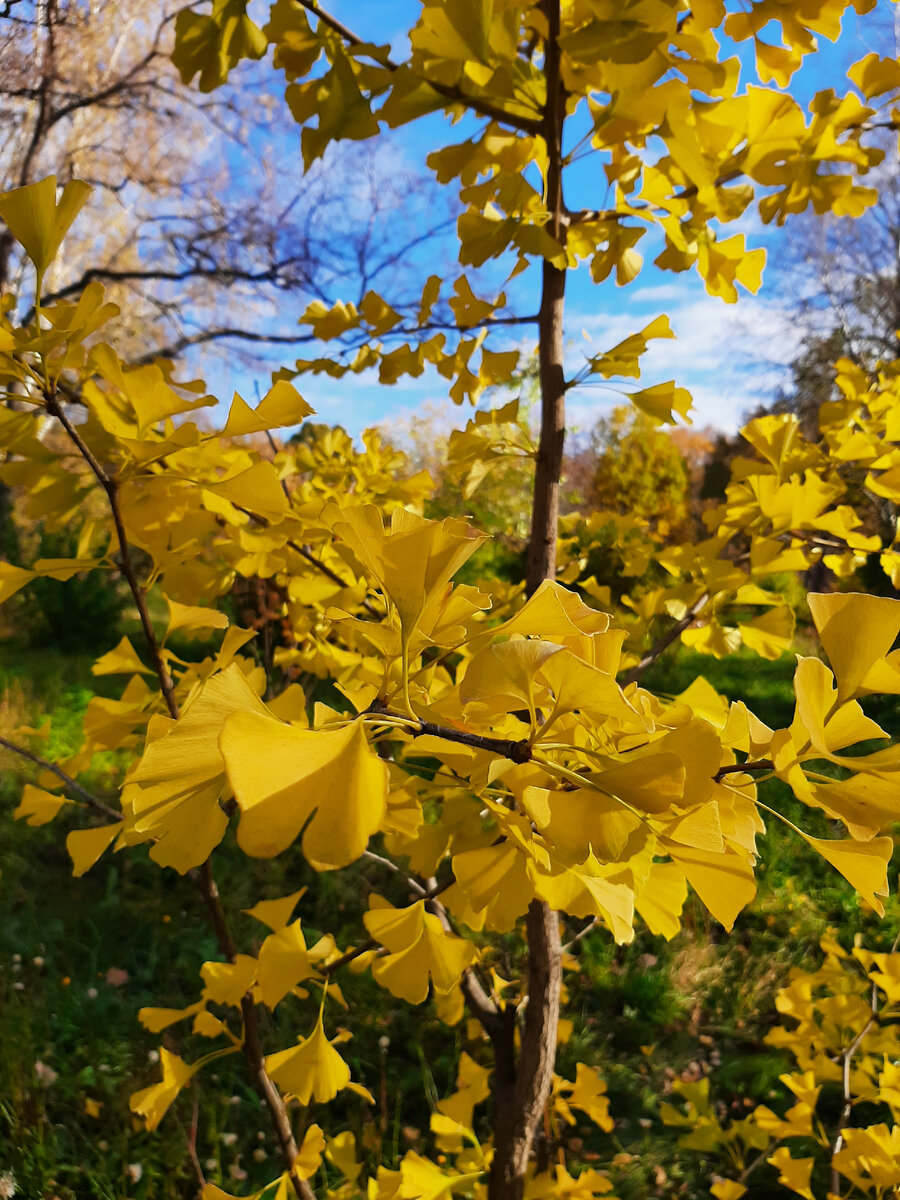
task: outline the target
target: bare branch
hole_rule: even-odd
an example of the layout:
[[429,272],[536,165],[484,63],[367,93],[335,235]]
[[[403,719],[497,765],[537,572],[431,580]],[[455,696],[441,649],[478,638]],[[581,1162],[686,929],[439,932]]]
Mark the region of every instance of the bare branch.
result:
[[49,761],[4,737],[0,737],[0,746],[41,768],[56,775],[69,791],[88,804],[101,814],[116,821],[122,820],[122,813],[108,806],[99,798],[84,787],[57,765]]
[[621,682],[623,687],[638,681],[654,661],[692,625],[709,599],[708,593],[704,591],[700,597],[690,606],[684,616],[678,621],[657,640],[652,647],[630,671],[625,676]]

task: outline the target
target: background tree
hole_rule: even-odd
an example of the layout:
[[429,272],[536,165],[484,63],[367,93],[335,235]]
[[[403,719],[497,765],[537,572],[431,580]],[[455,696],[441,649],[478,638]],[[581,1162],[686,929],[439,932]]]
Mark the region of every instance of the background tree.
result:
[[[13,189],[54,173],[63,182],[77,176],[95,187],[79,231],[69,239],[65,262],[56,262],[45,280],[44,301],[78,295],[92,279],[105,283],[108,300],[121,307],[114,334],[133,360],[179,356],[194,346],[260,364],[267,348],[309,340],[293,323],[304,305],[315,298],[333,301],[336,288],[368,287],[368,278],[394,280],[409,240],[419,246],[444,219],[437,197],[423,198],[423,182],[371,156],[336,155],[308,173],[290,165],[291,126],[270,98],[231,87],[203,97],[181,88],[170,58],[178,4],[160,0],[138,7],[120,0],[20,0],[0,22],[0,116],[8,133],[0,153],[0,186]],[[17,288],[27,309],[26,261],[7,229],[0,236],[0,289]]]

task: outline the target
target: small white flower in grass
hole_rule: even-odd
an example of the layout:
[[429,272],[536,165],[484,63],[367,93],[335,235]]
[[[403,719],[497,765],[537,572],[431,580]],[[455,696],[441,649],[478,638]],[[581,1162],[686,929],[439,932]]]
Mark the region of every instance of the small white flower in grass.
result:
[[22,981],[17,981],[13,983],[13,989],[19,991],[25,990],[25,985]]
[[209,1158],[205,1161],[204,1166],[206,1171],[211,1172],[217,1170],[218,1166],[217,1159],[213,1158]]
[[238,1133],[232,1132],[220,1134],[220,1139],[223,1145],[227,1147],[233,1146],[237,1141]]
[[33,957],[32,962],[35,967],[40,968],[44,966],[45,960],[43,957],[38,955],[38,956]]
[[0,1200],[10,1200],[17,1195],[15,1174],[11,1169],[0,1173]]
[[39,1082],[47,1086],[52,1085],[58,1077],[58,1073],[51,1067],[39,1060],[34,1063],[34,1072]]
[[154,1064],[158,1063],[160,1058],[159,1051],[155,1049],[151,1049],[147,1055],[147,1059],[150,1064]]
[[248,1172],[241,1167],[237,1162],[231,1165],[229,1173],[231,1178],[237,1181],[245,1181],[248,1177]]
[[87,988],[86,994],[87,998],[92,1000],[97,998],[98,994],[98,990],[94,987]]
[[260,1147],[254,1149],[252,1155],[254,1161],[258,1163],[264,1162],[268,1157],[266,1150]]
[[141,1163],[131,1163],[126,1165],[126,1172],[131,1182],[135,1183],[139,1182],[143,1174],[143,1168]]

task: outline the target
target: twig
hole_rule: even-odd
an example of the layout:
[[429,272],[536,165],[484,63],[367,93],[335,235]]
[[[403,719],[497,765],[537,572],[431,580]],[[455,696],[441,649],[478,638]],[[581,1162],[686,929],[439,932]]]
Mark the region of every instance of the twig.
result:
[[433,736],[477,749],[482,749],[506,758],[518,764],[529,762],[533,756],[533,751],[528,739],[516,740],[504,739],[470,733],[417,718],[414,726],[404,714],[394,712],[376,698],[366,711],[370,714],[402,719],[407,722],[401,729],[413,737]]
[[199,1118],[199,1081],[193,1080],[193,1088],[192,1115],[189,1129],[185,1129],[179,1120],[178,1123],[184,1135],[188,1151],[201,1191],[206,1187],[206,1179],[197,1154],[196,1146]]
[[878,1013],[878,991],[877,984],[873,983],[870,1005],[871,1015],[863,1027],[851,1043],[842,1053],[842,1088],[844,1103],[837,1123],[835,1140],[832,1149],[831,1192],[838,1195],[840,1186],[840,1173],[834,1165],[834,1158],[842,1147],[844,1139],[843,1135],[851,1117],[853,1104],[850,1080],[851,1064],[853,1058],[872,1026],[877,1023]]
[[599,917],[595,917],[566,943],[561,946],[561,954],[567,953],[580,941],[601,924]]
[[730,774],[749,772],[761,772],[774,770],[776,765],[770,760],[759,760],[755,762],[748,762],[735,764],[721,767],[713,777],[717,781]]
[[[58,419],[105,491],[108,498],[118,541],[123,570],[139,613],[146,642],[168,710],[173,719],[179,719],[179,708],[174,692],[174,685],[165,665],[148,612],[145,595],[135,572],[121,510],[117,481],[108,475],[60,406],[55,392],[48,389],[45,393],[46,410]],[[309,1183],[301,1178],[294,1168],[298,1150],[284,1100],[267,1073],[259,1034],[258,1013],[252,995],[249,991],[241,1000],[244,1032],[243,1050],[254,1086],[267,1108],[297,1200],[314,1200],[315,1194]],[[237,952],[219,896],[209,857],[195,876],[221,951],[229,962],[235,962]]]
[[652,647],[642,658],[639,663],[628,672],[622,681],[623,687],[638,681],[653,662],[694,623],[700,611],[708,601],[709,595],[705,591],[689,608],[683,617],[654,643]]
[[122,813],[113,809],[77,782],[61,768],[55,764],[3,737],[0,737],[0,746],[42,768],[56,775],[68,789],[77,795],[88,804],[102,814],[117,821],[122,820]]
[[138,611],[142,628],[149,652],[169,714],[174,719],[178,718],[179,710],[174,691],[174,684],[161,653],[147,608],[146,595],[137,578],[122,514],[117,481],[110,477],[95,457],[77,429],[68,418],[58,400],[55,391],[46,391],[45,396],[47,411],[57,418],[81,454],[107,495],[119,545],[122,569]]
[[366,849],[362,855],[367,859],[376,863],[401,876],[413,891],[421,897],[427,897],[430,893],[418,881],[404,871],[399,866],[389,859]]

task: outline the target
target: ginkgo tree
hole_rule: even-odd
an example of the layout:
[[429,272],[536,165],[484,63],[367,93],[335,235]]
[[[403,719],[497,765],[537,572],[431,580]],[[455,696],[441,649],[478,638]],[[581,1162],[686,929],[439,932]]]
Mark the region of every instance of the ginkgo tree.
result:
[[[337,138],[365,139],[434,111],[467,118],[470,137],[429,156],[439,181],[460,185],[459,277],[426,279],[412,308],[370,291],[360,304],[311,305],[301,320],[323,344],[320,356],[280,370],[255,409],[237,394],[220,429],[198,419],[216,401],[165,361],[130,367],[102,337],[112,310],[96,282],[74,301],[39,305],[28,325],[0,324],[4,482],[27,493],[26,511],[52,528],[67,525],[98,492],[104,515],[84,519],[75,558],[0,566],[0,601],[40,578],[111,569],[125,576],[139,616],[144,645],[122,639],[93,669],[128,678],[119,700],[90,702],[81,750],[62,763],[49,760],[32,729],[2,743],[42,767],[16,812],[34,824],[70,820],[66,844],[79,875],[106,853],[145,845],[153,863],[196,877],[221,956],[199,966],[199,998],[184,1009],[144,1008],[139,1017],[154,1032],[184,1023],[214,1047],[189,1062],[163,1046],[161,1081],[134,1094],[131,1109],[153,1129],[198,1072],[224,1055],[241,1054],[281,1144],[283,1168],[263,1192],[309,1199],[326,1149],[352,1195],[362,1187],[357,1159],[306,1118],[306,1106],[366,1088],[352,1076],[332,1014],[359,971],[411,1006],[431,1000],[442,1023],[476,1022],[485,1043],[460,1059],[458,1090],[432,1114],[433,1159],[410,1150],[399,1162],[368,1164],[370,1197],[597,1195],[614,1186],[600,1170],[572,1175],[555,1131],[577,1110],[609,1129],[603,1079],[582,1063],[573,1082],[555,1074],[563,965],[559,913],[630,942],[637,921],[669,939],[677,934],[688,885],[727,930],[752,897],[762,814],[784,821],[762,785],[773,776],[847,830],[831,840],[791,827],[881,913],[898,804],[900,751],[860,704],[870,694],[900,694],[900,602],[850,591],[808,599],[826,659],[798,658],[793,722],[776,730],[699,679],[676,698],[642,687],[644,670],[678,640],[716,656],[744,647],[771,658],[790,647],[793,617],[770,577],[823,561],[845,579],[873,552],[896,584],[900,552],[868,532],[857,508],[861,491],[900,500],[900,370],[839,363],[840,401],[823,405],[819,440],[804,440],[793,417],[760,417],[743,432],[753,456],[736,461],[724,503],[707,513],[708,537],[677,544],[621,515],[557,519],[567,391],[590,377],[635,381],[649,339],[673,336],[665,316],[574,369],[565,354],[564,308],[568,273],[584,263],[596,283],[633,281],[645,237],[665,270],[698,270],[710,292],[727,300],[759,284],[763,254],[720,229],[749,211],[778,222],[809,207],[853,216],[875,197],[859,179],[881,157],[865,135],[891,121],[900,63],[871,55],[850,72],[854,91],[816,95],[807,118],[786,87],[818,35],[835,36],[846,6],[838,2],[725,4],[654,0],[613,7],[599,0],[424,3],[402,63],[308,1],[278,0],[260,27],[239,0],[215,0],[211,14],[187,8],[178,18],[175,60],[185,79],[211,90],[243,59],[273,51],[309,162]],[[537,334],[542,418],[532,445],[512,409],[474,418],[452,443],[462,465],[478,474],[506,452],[535,459],[528,569],[521,584],[452,582],[485,539],[463,516],[428,522],[419,512],[430,481],[394,479],[389,451],[370,435],[363,454],[328,438],[261,449],[257,436],[297,426],[311,411],[293,382],[305,372],[377,372],[383,384],[433,367],[460,403],[511,377],[520,354],[499,339],[533,325]],[[310,945],[294,912],[300,895],[262,896],[251,912],[268,931],[253,954],[234,943],[228,901],[216,888],[214,856],[233,823],[238,847],[250,857],[302,856],[314,872],[339,871],[368,853],[407,884],[405,906],[375,891],[352,946],[327,933]],[[48,180],[0,195],[0,218],[33,263],[37,291],[86,195],[86,184]],[[231,625],[217,603],[238,577],[274,580],[291,637],[270,655],[254,654],[254,630]],[[608,592],[585,572],[593,541],[612,527],[630,585],[613,613]],[[95,797],[77,780],[97,751],[130,749],[135,759],[116,798]],[[661,423],[687,413],[691,399],[673,380],[631,390],[631,402]],[[565,180],[583,156],[592,155],[608,207],[570,208]],[[295,1045],[266,1046],[260,1014],[290,999],[305,1006]],[[191,661],[172,649],[185,629],[218,638],[213,654]],[[498,258],[507,282],[485,299],[471,270]],[[536,286],[531,316],[507,309],[507,289]],[[641,587],[651,557],[667,574],[664,586]],[[164,632],[151,619],[151,590],[168,606]],[[68,435],[63,452],[41,437],[48,421]],[[299,681],[331,681],[327,705]],[[500,950],[520,935],[520,960]]]

